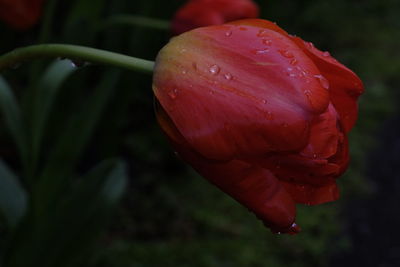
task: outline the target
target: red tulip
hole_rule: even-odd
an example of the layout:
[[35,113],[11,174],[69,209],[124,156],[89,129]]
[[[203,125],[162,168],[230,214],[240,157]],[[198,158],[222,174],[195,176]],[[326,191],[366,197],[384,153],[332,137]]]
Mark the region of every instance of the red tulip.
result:
[[28,29],[34,25],[38,20],[40,16],[42,7],[43,0],[0,0],[0,19],[2,20],[12,27],[19,30],[24,30]]
[[339,197],[335,180],[346,170],[349,160],[347,135],[357,119],[357,99],[363,91],[362,82],[352,71],[330,56],[328,52],[322,52],[309,43],[290,35],[273,23],[258,19],[249,19],[216,26],[199,28],[174,38],[160,51],[156,61],[153,83],[153,89],[158,102],[157,116],[160,124],[180,156],[190,164],[203,176],[255,213],[273,232],[296,233],[300,229],[295,223],[296,203],[313,205],[335,200]]
[[259,12],[257,4],[250,0],[190,0],[182,8],[177,11],[172,21],[172,30],[173,34],[177,35],[195,28],[206,26],[223,24],[230,21],[248,18],[258,18]]

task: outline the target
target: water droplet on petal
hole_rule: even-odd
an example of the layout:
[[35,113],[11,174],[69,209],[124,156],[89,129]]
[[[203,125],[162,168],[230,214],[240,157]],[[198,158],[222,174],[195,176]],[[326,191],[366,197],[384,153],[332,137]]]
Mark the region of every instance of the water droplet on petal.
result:
[[317,158],[317,154],[314,153],[313,156],[314,160],[315,159]]
[[313,43],[312,42],[308,42],[304,41],[305,45],[311,50],[315,48]]
[[230,37],[232,35],[232,31],[227,31],[226,33],[225,31],[225,36]]
[[266,114],[266,118],[269,120],[273,120],[274,118],[274,116],[272,112],[268,111]]
[[329,82],[323,75],[319,74],[318,75],[314,75],[315,78],[319,80],[317,81],[319,81],[321,86],[326,89],[328,90],[329,88]]
[[187,70],[185,69],[184,69],[182,70],[182,74],[185,74],[183,75],[187,74]]
[[180,50],[180,53],[184,53],[188,50],[184,48]]
[[266,30],[262,29],[261,28],[257,34],[257,37],[264,37],[268,36],[268,34]]
[[323,52],[323,56],[326,57],[330,57],[331,56],[329,52],[328,51],[324,51],[326,52]]
[[287,50],[280,50],[278,51],[282,54],[281,55],[287,58],[292,58],[294,57],[293,53]]
[[257,49],[256,54],[264,54],[269,52],[269,49],[267,48],[265,49],[258,50]]
[[178,93],[178,89],[175,88],[173,89],[172,90],[168,92],[169,97],[172,99],[176,99]]
[[219,73],[220,69],[221,68],[217,65],[213,65],[209,68],[209,72],[214,75],[217,75]]
[[262,102],[263,104],[267,104],[268,101],[265,99],[263,99]]
[[272,40],[267,39],[263,39],[262,43],[269,46],[272,44]]
[[224,78],[228,80],[232,80],[233,76],[229,73],[225,73],[227,74],[224,74]]

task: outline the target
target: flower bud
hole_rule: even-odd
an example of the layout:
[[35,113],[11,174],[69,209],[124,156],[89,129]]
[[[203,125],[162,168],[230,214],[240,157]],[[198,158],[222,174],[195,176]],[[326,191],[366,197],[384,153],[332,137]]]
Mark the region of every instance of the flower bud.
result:
[[230,21],[248,18],[257,18],[259,14],[258,5],[251,0],[190,0],[182,7],[177,11],[172,20],[172,31],[174,35],[180,34],[187,31],[199,27],[222,24]]
[[0,0],[0,20],[4,21],[10,26],[18,30],[26,30],[32,27],[38,20],[40,16],[42,7],[43,0]]
[[339,197],[335,180],[346,170],[349,160],[347,135],[357,119],[357,99],[363,91],[362,83],[356,74],[330,56],[329,52],[322,52],[309,43],[288,34],[275,24],[265,20],[251,19],[214,26],[198,28],[174,38],[158,53],[153,80],[153,90],[157,100],[157,118],[163,130],[180,156],[203,176],[249,209],[274,232],[297,234],[299,227],[295,224],[296,203],[313,205],[335,200]]

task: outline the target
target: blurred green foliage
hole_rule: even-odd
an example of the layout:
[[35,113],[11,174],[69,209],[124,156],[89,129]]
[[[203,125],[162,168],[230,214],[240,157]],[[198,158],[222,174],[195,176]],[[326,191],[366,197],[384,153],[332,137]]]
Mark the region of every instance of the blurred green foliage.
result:
[[[343,195],[339,202],[310,207],[299,206],[298,221],[304,231],[296,236],[272,235],[259,221],[240,205],[201,178],[176,157],[158,128],[153,113],[151,77],[107,67],[94,66],[76,67],[67,60],[29,62],[4,72],[0,82],[0,99],[2,115],[0,121],[0,207],[3,211],[0,227],[0,249],[4,266],[220,266],[328,266],[332,257],[355,246],[345,233],[346,221],[344,213],[347,203],[356,198],[368,197],[370,186],[366,174],[367,156],[378,143],[375,135],[383,120],[395,112],[399,69],[400,23],[397,16],[400,12],[400,1],[371,0],[365,1],[282,0],[278,1],[259,1],[263,18],[275,21],[290,33],[295,33],[331,54],[359,74],[366,86],[366,92],[360,102],[360,118],[351,135],[352,162],[349,171],[339,181]],[[42,20],[36,28],[25,32],[16,32],[0,24],[1,38],[0,53],[6,53],[16,47],[45,42],[79,44],[113,51],[152,60],[171,35],[166,31],[130,25],[102,26],[106,20],[116,15],[129,14],[169,20],[184,0],[113,0],[80,0],[64,1],[48,0]]]

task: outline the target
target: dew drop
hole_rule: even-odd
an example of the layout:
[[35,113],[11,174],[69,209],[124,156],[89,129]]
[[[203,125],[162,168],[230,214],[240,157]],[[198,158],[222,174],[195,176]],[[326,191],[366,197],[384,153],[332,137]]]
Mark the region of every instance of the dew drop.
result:
[[175,88],[173,89],[172,90],[168,92],[169,97],[172,99],[176,99],[178,93],[178,89]]
[[227,80],[232,80],[233,76],[229,73],[225,73],[227,74],[224,74],[224,78]]
[[263,104],[267,104],[269,102],[265,99],[263,99],[262,102]]
[[294,68],[289,67],[287,69],[289,72],[294,70],[292,69]]
[[187,74],[187,70],[185,69],[184,69],[182,70],[182,74],[185,74],[183,75]]
[[268,39],[263,39],[262,43],[269,46],[272,44],[272,41]]
[[329,88],[329,82],[323,75],[319,74],[318,75],[314,75],[314,77],[318,80],[322,87],[328,90]]
[[258,50],[257,49],[256,54],[264,54],[269,52],[269,49],[267,48],[265,49]]
[[209,68],[209,72],[214,75],[217,75],[219,73],[220,69],[221,68],[217,65],[213,65]]
[[188,50],[184,48],[180,50],[180,53],[184,53]]
[[226,33],[225,31],[225,36],[230,37],[232,35],[232,31],[227,31]]
[[272,112],[268,111],[266,114],[266,118],[269,120],[273,120],[274,118],[274,114]]
[[266,30],[262,29],[261,28],[257,34],[257,37],[264,37],[268,36],[268,34]]
[[314,160],[315,159],[317,158],[317,154],[314,153],[313,156]]
[[297,65],[298,62],[296,58],[292,58],[294,59],[291,59],[290,64],[293,65]]
[[306,42],[305,40],[305,45],[311,50],[315,48],[314,44],[311,42]]
[[330,57],[331,56],[329,52],[327,51],[326,51],[321,54],[325,57]]
[[81,67],[85,65],[85,62],[80,60],[71,60],[71,66],[73,67],[77,67],[75,68]]
[[294,57],[293,53],[287,50],[280,50],[278,51],[282,54],[281,55],[287,58],[292,58]]

